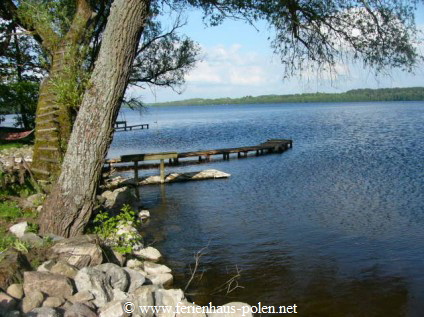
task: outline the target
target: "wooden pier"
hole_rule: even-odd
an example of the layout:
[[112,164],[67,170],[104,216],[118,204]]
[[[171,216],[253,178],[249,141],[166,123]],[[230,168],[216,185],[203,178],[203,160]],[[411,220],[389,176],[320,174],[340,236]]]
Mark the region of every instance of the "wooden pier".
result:
[[116,121],[114,126],[115,132],[130,131],[140,129],[149,129],[149,124],[143,124],[131,125],[127,125],[127,121]]
[[[169,152],[155,153],[139,154],[125,155],[115,159],[110,159],[105,162],[111,170],[112,165],[123,163],[128,165],[124,165],[125,170],[134,169],[134,173],[135,181],[138,182],[138,171],[140,168],[139,161],[160,161],[160,170],[161,182],[164,182],[165,176],[165,160],[169,160],[169,165],[177,165],[181,162],[180,159],[198,157],[198,161],[210,161],[211,156],[222,155],[223,160],[229,160],[231,154],[237,154],[237,158],[247,157],[249,152],[253,152],[257,156],[265,154],[277,153],[281,153],[291,148],[293,143],[292,140],[282,139],[270,139],[265,142],[255,146],[251,146],[231,148],[186,152],[176,153],[178,152]],[[127,163],[133,163],[132,166]]]

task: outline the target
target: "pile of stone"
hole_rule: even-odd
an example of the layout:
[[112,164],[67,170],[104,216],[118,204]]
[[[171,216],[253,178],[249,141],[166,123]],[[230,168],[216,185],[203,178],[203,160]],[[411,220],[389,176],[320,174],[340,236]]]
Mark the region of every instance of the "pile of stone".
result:
[[[24,271],[22,283],[14,283],[9,285],[5,292],[0,292],[0,315],[8,317],[16,316],[51,317],[61,316],[66,317],[117,317],[130,316],[151,317],[155,316],[162,317],[207,316],[203,313],[187,314],[176,314],[172,312],[141,312],[138,306],[174,306],[178,304],[186,306],[194,305],[187,301],[182,290],[178,289],[165,289],[172,286],[173,278],[170,268],[165,265],[157,263],[161,258],[160,252],[152,247],[144,248],[136,252],[128,259],[113,253],[106,255],[96,236],[92,235],[86,235],[79,237],[61,240],[52,247],[52,259],[41,264],[36,271]],[[210,316],[222,317],[226,314],[214,314]],[[239,315],[230,314],[234,317]]]
[[28,163],[32,162],[33,148],[33,147],[28,145],[19,148],[15,148],[5,149],[0,151],[0,164],[2,164],[7,167],[11,167],[17,165],[22,162],[22,158]]

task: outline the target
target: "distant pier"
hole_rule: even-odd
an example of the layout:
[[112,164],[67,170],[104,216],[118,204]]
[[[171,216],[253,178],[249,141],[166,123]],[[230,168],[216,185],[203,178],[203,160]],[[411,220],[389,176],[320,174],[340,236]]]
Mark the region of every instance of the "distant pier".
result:
[[116,121],[114,126],[115,132],[130,131],[140,129],[149,129],[149,124],[145,124],[129,125],[128,126],[127,121]]
[[[105,161],[109,170],[113,167],[117,170],[134,170],[135,181],[138,181],[138,170],[141,168],[138,162],[145,161],[160,161],[160,172],[161,180],[164,181],[165,177],[165,160],[169,160],[169,165],[177,165],[180,163],[180,159],[198,157],[199,162],[205,161],[208,162],[212,156],[222,155],[223,160],[229,160],[231,154],[237,154],[237,158],[247,157],[249,153],[253,152],[256,156],[274,153],[281,153],[291,148],[293,144],[293,140],[283,139],[270,139],[256,146],[250,146],[231,148],[185,152],[178,153],[176,152],[171,152],[151,153],[126,155],[113,159],[109,159]],[[123,166],[115,166],[117,165],[127,164]],[[133,165],[128,165],[128,163],[133,163]]]

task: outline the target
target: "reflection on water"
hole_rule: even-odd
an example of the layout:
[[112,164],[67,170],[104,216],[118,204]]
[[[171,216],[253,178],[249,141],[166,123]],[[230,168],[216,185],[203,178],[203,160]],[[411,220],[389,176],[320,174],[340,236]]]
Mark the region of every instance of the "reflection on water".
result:
[[[233,300],[244,301],[253,305],[260,301],[265,305],[298,305],[301,316],[421,316],[424,309],[424,141],[424,103],[364,103],[362,104],[280,105],[183,107],[152,109],[142,118],[142,122],[151,123],[151,129],[116,134],[109,156],[138,152],[183,151],[257,144],[269,138],[293,138],[294,148],[284,153],[253,158],[216,162],[199,166],[179,166],[171,171],[190,171],[209,168],[216,168],[232,174],[230,179],[143,187],[141,193],[142,202],[151,210],[152,218],[146,231],[148,237],[166,256],[166,261],[175,269],[177,286],[184,286],[190,275],[189,265],[194,263],[193,254],[208,245],[206,253],[202,258],[200,272],[189,290],[197,304],[206,304],[211,300],[217,305]],[[229,294],[215,290],[236,274],[238,269],[242,271],[236,289]],[[126,112],[127,120],[140,121],[139,117]]]

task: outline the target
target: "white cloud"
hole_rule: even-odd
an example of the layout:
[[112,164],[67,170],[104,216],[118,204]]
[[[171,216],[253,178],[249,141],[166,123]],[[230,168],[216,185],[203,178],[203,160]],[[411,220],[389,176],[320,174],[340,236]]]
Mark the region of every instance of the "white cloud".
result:
[[270,61],[265,57],[253,52],[244,52],[241,45],[234,44],[229,47],[221,45],[210,48],[203,48],[207,53],[204,58],[191,73],[187,75],[186,79],[188,86],[195,85],[202,85],[206,84],[221,85],[252,86],[264,85],[270,82],[271,78],[268,71],[271,65]]

